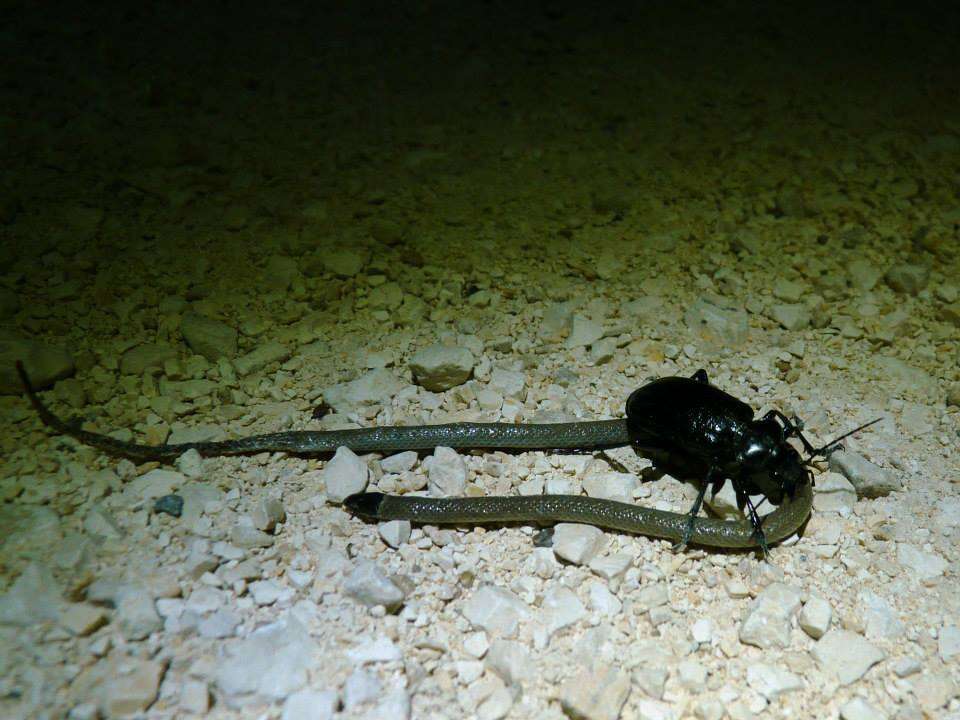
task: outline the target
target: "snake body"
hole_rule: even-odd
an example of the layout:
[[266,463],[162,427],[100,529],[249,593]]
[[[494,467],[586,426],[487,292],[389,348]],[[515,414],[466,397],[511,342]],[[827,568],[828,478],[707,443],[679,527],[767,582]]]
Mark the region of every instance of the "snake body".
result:
[[[572,495],[508,496],[468,498],[437,498],[414,496],[394,496],[377,493],[360,493],[348,497],[343,504],[353,513],[370,520],[406,520],[430,524],[463,524],[521,522],[549,525],[559,522],[583,523],[605,528],[677,541],[682,541],[688,515],[605,499]],[[763,531],[768,544],[790,537],[801,527],[809,514],[812,504],[812,486],[806,484],[763,519]],[[748,524],[697,517],[690,542],[705,546],[723,548],[745,548],[758,546],[756,535]]]
[[[36,394],[20,362],[16,366],[29,399],[45,425],[105,452],[139,461],[171,462],[190,449],[208,457],[266,452],[285,452],[304,455],[330,453],[343,446],[360,453],[413,450],[426,451],[442,446],[460,449],[474,448],[511,450],[608,448],[632,444],[626,419],[541,424],[459,423],[418,426],[395,426],[324,431],[291,431],[265,434],[230,440],[154,445],[137,444],[82,429],[78,423],[64,420],[52,412]],[[474,498],[438,498],[361,493],[347,498],[344,506],[356,515],[373,521],[400,519],[432,524],[528,522],[547,525],[559,522],[574,522],[678,541],[682,539],[688,515],[608,500],[575,495],[501,496]],[[782,540],[801,528],[812,508],[812,490],[809,483],[763,518],[763,531],[768,543]],[[730,548],[757,547],[757,537],[748,524],[697,517],[691,541],[704,546]]]

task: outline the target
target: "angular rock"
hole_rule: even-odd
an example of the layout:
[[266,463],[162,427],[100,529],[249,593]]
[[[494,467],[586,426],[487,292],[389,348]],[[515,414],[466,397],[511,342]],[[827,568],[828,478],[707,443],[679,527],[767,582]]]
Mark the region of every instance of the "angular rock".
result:
[[630,693],[630,677],[623,671],[598,662],[593,669],[585,670],[563,683],[559,690],[561,706],[568,715],[585,720],[618,720],[622,709]]
[[120,588],[116,597],[116,618],[120,631],[127,640],[142,640],[163,627],[163,621],[157,612],[154,598],[145,586],[131,585]]
[[58,380],[71,376],[75,369],[74,360],[66,349],[23,338],[0,337],[0,394],[20,395],[23,391],[22,383],[15,369],[16,360],[22,361],[33,387],[38,390],[49,388]]
[[855,697],[841,706],[839,710],[841,720],[886,720],[886,714],[876,708],[860,697]]
[[6,593],[0,597],[0,625],[27,626],[48,620],[56,620],[60,613],[62,591],[49,569],[39,563],[33,562],[26,566],[24,570]]
[[369,469],[365,462],[358,457],[348,447],[339,447],[332,459],[328,461],[322,472],[328,500],[335,503],[340,503],[351,494],[363,492],[369,481]]
[[842,450],[832,452],[829,458],[829,467],[831,471],[838,472],[848,479],[856,490],[857,496],[861,498],[873,498],[882,497],[901,489],[901,484],[898,476],[891,471],[877,466],[856,453]]
[[853,485],[839,473],[827,472],[818,477],[815,489],[814,502],[814,509],[823,512],[836,512],[846,515],[853,509],[857,499],[857,494]]
[[385,473],[398,474],[411,470],[416,465],[418,458],[418,454],[414,451],[406,451],[386,457],[380,461],[381,467]]
[[872,666],[885,659],[885,653],[860,635],[843,629],[834,629],[822,637],[815,645],[812,652],[814,657],[823,669],[836,675],[841,685],[848,685],[861,678]]
[[800,627],[813,639],[820,639],[828,631],[832,617],[832,607],[825,599],[813,595],[808,599],[800,613],[798,620]]
[[585,317],[579,315],[575,315],[572,320],[572,324],[571,331],[566,342],[566,348],[572,348],[588,346],[600,339],[603,335],[603,326]]
[[804,304],[775,304],[770,309],[770,317],[788,331],[798,331],[810,326],[812,318],[810,310]]
[[887,272],[884,278],[888,286],[897,292],[916,295],[925,287],[929,279],[930,271],[927,267],[914,264],[899,264],[891,267]]
[[73,635],[80,636],[87,636],[108,622],[107,612],[102,608],[84,603],[69,603],[62,608],[58,621],[60,625]]
[[602,530],[594,526],[572,523],[559,523],[554,527],[553,544],[553,551],[558,558],[577,565],[587,564],[597,555],[601,552],[606,544],[606,539]]
[[344,590],[346,594],[364,605],[369,607],[381,605],[391,611],[397,608],[404,602],[405,594],[379,567],[376,563],[368,560],[359,560],[353,570],[344,582]]
[[292,694],[285,700],[280,720],[333,720],[338,704],[338,697],[335,690],[316,691],[306,688]]
[[905,543],[897,543],[897,561],[908,569],[922,582],[930,581],[942,575],[945,571],[948,565],[945,559],[937,553],[925,551],[913,545]]
[[491,644],[485,658],[485,665],[498,675],[509,685],[525,682],[533,678],[535,674],[535,666],[532,661],[529,649],[521,643],[513,640],[495,639]]
[[175,359],[177,355],[176,348],[166,345],[145,343],[133,347],[124,352],[120,357],[119,364],[120,373],[124,375],[141,375],[149,369],[161,369],[166,361]]
[[106,680],[103,687],[104,709],[109,717],[122,717],[146,711],[157,697],[161,681],[165,672],[165,666],[159,662],[129,658],[118,664],[116,672]]
[[493,635],[509,638],[515,634],[520,621],[529,617],[530,609],[519,597],[507,589],[490,585],[484,585],[477,589],[463,606],[463,615],[474,627],[482,629]]
[[400,648],[388,637],[382,636],[368,640],[365,640],[346,651],[347,657],[355,664],[361,664],[376,662],[389,662],[401,660],[403,656]]
[[522,400],[526,384],[526,377],[524,373],[500,368],[495,368],[492,372],[487,388],[498,393],[502,396]]
[[271,701],[283,699],[306,684],[308,675],[319,663],[321,656],[319,648],[305,627],[289,614],[284,619],[256,629],[243,641],[235,645],[226,645],[227,657],[218,660],[215,676],[217,686],[229,697],[242,698],[246,696],[260,697]]
[[187,313],[182,318],[180,328],[183,337],[188,346],[194,353],[202,356],[211,362],[215,362],[221,358],[233,359],[237,354],[238,334],[237,330],[221,321],[194,313]]
[[462,384],[470,378],[475,361],[473,355],[467,348],[446,346],[435,344],[421,350],[412,356],[409,365],[418,384],[433,392],[441,392]]
[[938,651],[941,658],[946,663],[960,654],[960,628],[954,625],[941,627],[938,636]]
[[586,615],[586,610],[576,593],[566,587],[554,585],[551,589],[546,592],[541,605],[547,627],[551,633],[577,622]]
[[873,591],[863,590],[859,594],[860,617],[864,624],[866,637],[871,640],[884,639],[893,639],[901,636],[905,631],[905,625],[900,621],[894,608],[883,598]]
[[404,520],[394,520],[382,523],[378,527],[378,531],[380,536],[387,545],[395,549],[406,543],[409,539],[411,534],[411,522]]
[[233,364],[238,376],[245,377],[261,370],[272,363],[280,363],[286,361],[291,355],[291,351],[285,346],[278,342],[267,342],[256,347],[252,351],[241,357],[235,359]]
[[333,386],[324,390],[323,397],[328,404],[336,408],[365,406],[386,403],[404,388],[404,384],[387,369],[381,368],[369,371],[355,380]]
[[433,455],[427,459],[428,485],[430,495],[434,497],[452,497],[461,496],[466,492],[467,474],[467,468],[463,457],[453,449],[441,446],[436,448]]
[[762,695],[768,700],[773,702],[786,693],[804,688],[804,684],[801,678],[782,668],[764,663],[756,663],[747,667],[747,683],[754,690]]
[[773,583],[762,591],[757,597],[742,621],[739,633],[741,642],[765,649],[777,647],[785,649],[790,645],[790,619],[801,603],[801,595],[797,589],[782,583]]

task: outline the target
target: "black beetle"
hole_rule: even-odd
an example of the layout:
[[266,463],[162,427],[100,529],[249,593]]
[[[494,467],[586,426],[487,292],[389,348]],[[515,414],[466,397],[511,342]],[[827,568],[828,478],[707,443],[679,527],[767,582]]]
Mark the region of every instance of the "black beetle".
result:
[[[631,393],[626,404],[627,423],[634,449],[673,476],[700,481],[699,493],[690,511],[684,538],[678,546],[683,547],[689,540],[707,489],[712,486],[715,493],[728,478],[733,485],[740,508],[746,508],[758,542],[766,555],[767,549],[759,517],[750,495],[761,495],[776,504],[794,495],[802,483],[813,482],[809,464],[817,456],[826,456],[838,448],[839,441],[879,420],[873,420],[819,448],[814,448],[802,433],[802,424],[797,418],[789,419],[781,412],[773,409],[758,419],[750,406],[709,383],[706,371],[700,368],[692,377],[666,377],[652,381]],[[809,455],[806,459],[787,441],[795,436]]]

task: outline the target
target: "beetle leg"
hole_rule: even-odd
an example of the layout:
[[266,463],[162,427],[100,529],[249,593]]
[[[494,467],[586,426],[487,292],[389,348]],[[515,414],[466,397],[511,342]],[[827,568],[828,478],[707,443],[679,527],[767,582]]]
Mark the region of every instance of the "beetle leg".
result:
[[705,369],[702,368],[698,370],[691,376],[694,381],[701,383],[708,384],[708,377]]
[[797,437],[803,445],[805,452],[811,455],[815,454],[816,450],[802,433],[803,423],[798,419],[791,420],[778,410],[771,410],[764,415],[764,420],[768,420],[774,418],[778,419],[784,427],[784,438]]
[[762,527],[762,522],[756,507],[752,502],[748,494],[744,491],[735,482],[734,487],[736,494],[738,506],[742,509],[746,509],[748,518],[753,529],[753,536],[761,550],[765,560],[769,555],[769,548]]
[[716,472],[714,468],[710,468],[707,475],[700,488],[696,499],[688,514],[687,521],[681,541],[672,546],[674,551],[681,551],[685,549],[692,537],[694,529],[696,518],[700,510],[707,490],[712,484],[716,484],[718,481],[713,479]]

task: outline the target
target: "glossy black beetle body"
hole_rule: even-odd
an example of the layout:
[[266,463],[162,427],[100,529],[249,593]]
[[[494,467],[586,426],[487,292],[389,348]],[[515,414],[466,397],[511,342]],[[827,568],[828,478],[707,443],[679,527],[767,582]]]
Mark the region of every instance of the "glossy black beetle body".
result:
[[[762,495],[777,504],[794,495],[804,482],[812,482],[812,476],[807,466],[811,457],[830,453],[836,442],[815,450],[803,435],[799,421],[791,421],[776,409],[756,419],[750,406],[709,383],[705,370],[700,369],[691,378],[667,377],[656,380],[634,391],[626,402],[627,423],[634,447],[639,454],[649,457],[671,474],[701,481],[700,493],[689,514],[688,540],[708,486],[718,490],[727,478],[732,482],[741,510],[745,505],[762,549],[767,552],[760,520],[749,495]],[[797,437],[811,456],[805,461],[797,450],[786,441],[791,437]]]

